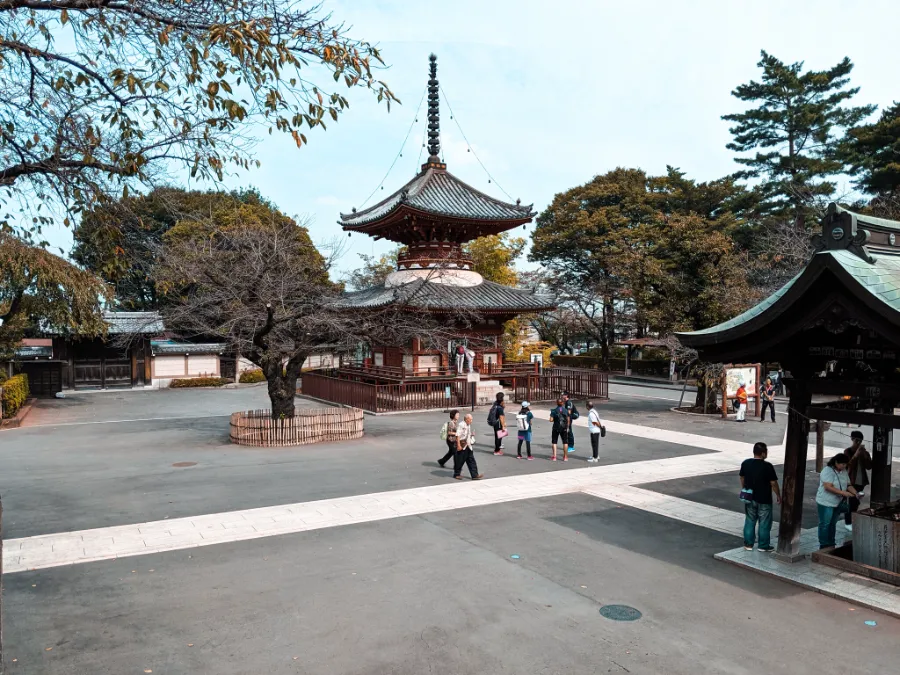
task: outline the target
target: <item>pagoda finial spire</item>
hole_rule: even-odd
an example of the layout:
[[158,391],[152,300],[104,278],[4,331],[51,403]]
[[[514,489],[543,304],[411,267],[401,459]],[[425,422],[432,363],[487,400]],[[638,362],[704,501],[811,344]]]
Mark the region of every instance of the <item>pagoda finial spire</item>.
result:
[[437,77],[437,57],[433,52],[429,57],[430,65],[430,77],[428,81],[428,147],[430,155],[428,159],[428,163],[440,163],[440,156],[439,95],[439,83]]

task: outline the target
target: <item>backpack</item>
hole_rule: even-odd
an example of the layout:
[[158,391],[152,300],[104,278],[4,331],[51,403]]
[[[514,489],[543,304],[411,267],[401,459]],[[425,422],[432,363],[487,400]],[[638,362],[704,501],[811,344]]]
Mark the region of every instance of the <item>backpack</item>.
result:
[[518,430],[524,431],[528,431],[528,423],[527,414],[517,414],[516,418],[517,422],[517,426]]
[[445,422],[442,426],[440,430],[440,436],[441,440],[446,441],[448,437],[448,429],[449,423]]
[[496,403],[492,405],[487,418],[487,423],[491,428],[495,427],[498,421],[497,405]]
[[570,416],[570,420],[575,420],[579,418],[580,414],[575,406],[573,405],[571,409]]

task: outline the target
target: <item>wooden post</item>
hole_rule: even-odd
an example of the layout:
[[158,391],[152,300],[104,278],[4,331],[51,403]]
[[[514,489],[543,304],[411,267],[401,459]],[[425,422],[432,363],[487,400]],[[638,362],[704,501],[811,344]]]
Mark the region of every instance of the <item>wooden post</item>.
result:
[[788,409],[789,414],[785,444],[785,457],[783,473],[783,496],[777,552],[780,557],[792,560],[799,555],[805,477],[809,428],[805,413],[811,402],[811,395],[805,380],[796,380],[792,386]]
[[[876,427],[873,430],[871,493],[871,502],[873,506],[890,502],[891,490],[892,429],[887,427]],[[875,407],[875,413],[886,414],[893,414],[894,403],[882,400]]]
[[761,417],[761,408],[762,394],[761,394],[763,383],[761,380],[761,368],[760,364],[756,364],[756,386],[755,413],[755,417]]
[[825,421],[821,420],[816,420],[816,450],[815,469],[817,473],[821,473],[824,465],[824,443]]

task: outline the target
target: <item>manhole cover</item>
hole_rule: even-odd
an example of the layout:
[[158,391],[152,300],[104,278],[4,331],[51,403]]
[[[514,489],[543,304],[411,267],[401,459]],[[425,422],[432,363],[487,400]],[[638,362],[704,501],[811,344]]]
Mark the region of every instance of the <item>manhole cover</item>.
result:
[[198,463],[196,462],[186,461],[184,462],[178,462],[173,464],[172,466],[175,467],[180,468],[194,466]]
[[638,610],[632,607],[624,605],[605,605],[600,608],[600,614],[606,618],[617,621],[634,621],[642,618],[642,613]]

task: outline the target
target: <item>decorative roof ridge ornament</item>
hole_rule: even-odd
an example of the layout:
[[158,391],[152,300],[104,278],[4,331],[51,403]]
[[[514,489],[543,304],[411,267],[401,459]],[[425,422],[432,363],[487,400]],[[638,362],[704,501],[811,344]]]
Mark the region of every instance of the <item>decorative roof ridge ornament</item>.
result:
[[439,91],[439,82],[437,78],[437,56],[432,52],[429,57],[430,67],[430,76],[428,82],[428,144],[429,156],[426,163],[422,167],[422,172],[430,168],[444,170],[447,166],[440,160]]
[[875,259],[871,256],[865,246],[869,239],[869,232],[864,229],[858,229],[856,215],[847,211],[840,210],[835,203],[830,203],[826,214],[822,221],[822,233],[814,235],[811,239],[816,253],[827,251],[847,250],[869,263],[874,263]]

